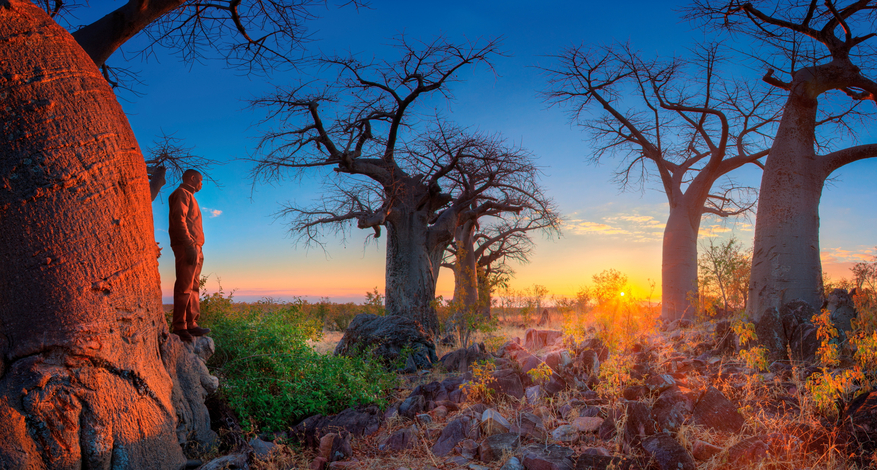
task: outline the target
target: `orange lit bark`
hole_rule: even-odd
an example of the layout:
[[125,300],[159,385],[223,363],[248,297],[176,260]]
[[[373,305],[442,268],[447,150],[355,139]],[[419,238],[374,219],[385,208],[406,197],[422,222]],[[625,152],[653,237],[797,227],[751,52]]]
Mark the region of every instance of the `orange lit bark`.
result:
[[176,416],[172,402],[172,380],[162,364],[160,349],[168,336],[161,309],[156,254],[145,164],[121,107],[92,61],[68,33],[27,0],[0,0],[0,126],[0,224],[0,332],[0,461],[3,468],[76,468],[179,469],[185,462],[175,431]]

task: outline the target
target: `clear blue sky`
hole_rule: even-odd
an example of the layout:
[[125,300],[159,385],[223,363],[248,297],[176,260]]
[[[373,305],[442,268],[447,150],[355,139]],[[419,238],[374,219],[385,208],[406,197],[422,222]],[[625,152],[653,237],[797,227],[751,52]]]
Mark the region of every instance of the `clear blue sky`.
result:
[[[518,289],[541,283],[554,293],[570,295],[596,273],[612,267],[628,274],[636,285],[645,287],[647,278],[660,282],[661,229],[667,216],[666,197],[657,190],[624,194],[610,181],[614,163],[594,166],[586,162],[590,149],[581,130],[569,124],[563,110],[548,107],[537,93],[546,88],[546,79],[537,67],[552,65],[550,56],[573,44],[627,42],[646,53],[667,56],[683,53],[703,35],[680,20],[676,8],[685,2],[624,1],[616,2],[557,1],[535,9],[533,2],[457,1],[433,2],[374,1],[369,9],[325,7],[316,12],[322,17],[309,25],[314,37],[308,48],[313,54],[355,52],[364,58],[385,56],[389,39],[402,32],[410,39],[428,41],[440,34],[454,41],[502,36],[507,57],[495,59],[496,76],[484,68],[465,70],[451,89],[456,99],[440,111],[460,125],[500,134],[534,152],[545,172],[543,183],[570,223],[559,240],[540,239],[530,264],[518,267],[512,285]],[[295,246],[284,222],[273,217],[281,203],[292,202],[307,205],[321,194],[316,181],[287,182],[272,186],[252,186],[249,163],[239,160],[250,156],[260,133],[260,111],[249,110],[246,101],[272,90],[273,84],[292,84],[313,78],[300,71],[248,78],[225,68],[222,59],[187,65],[171,55],[160,54],[146,62],[130,61],[127,66],[140,72],[142,98],[123,92],[119,95],[142,149],[146,150],[163,131],[182,139],[198,154],[227,163],[212,173],[222,186],[206,185],[197,197],[205,214],[205,273],[211,276],[207,289],[216,290],[218,277],[226,291],[236,288],[238,300],[255,300],[265,296],[287,299],[300,295],[312,301],[326,295],[335,301],[362,301],[367,290],[383,288],[384,242],[364,244],[367,232],[353,228],[346,244],[328,237],[328,252]],[[873,255],[877,213],[873,180],[877,162],[867,161],[847,166],[823,195],[821,240],[825,265],[835,278],[845,274],[850,262]],[[174,187],[168,186],[154,203],[156,238],[166,249],[160,263],[165,302],[169,302],[173,279],[173,259],[167,236],[167,196]],[[97,0],[78,14],[83,22],[119,6],[121,2]],[[744,243],[750,244],[752,232],[746,221],[728,225]],[[439,293],[449,297],[453,275],[444,269],[439,279]],[[739,175],[737,180],[757,187],[759,175],[752,171]],[[703,228],[726,234],[716,221],[705,220]],[[108,63],[119,66],[124,62],[117,54]],[[861,141],[874,142],[877,138],[873,131]],[[123,50],[134,51],[139,43],[136,39]]]

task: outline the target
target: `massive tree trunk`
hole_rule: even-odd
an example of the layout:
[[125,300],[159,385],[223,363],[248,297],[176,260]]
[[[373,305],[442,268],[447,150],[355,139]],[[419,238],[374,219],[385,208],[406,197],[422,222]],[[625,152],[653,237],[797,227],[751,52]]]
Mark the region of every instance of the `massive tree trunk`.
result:
[[773,307],[778,308],[788,301],[802,299],[818,310],[822,303],[822,275],[818,236],[819,232],[818,208],[826,173],[822,164],[818,162],[814,149],[814,137],[817,106],[817,99],[793,92],[788,99],[779,128],[763,173],[758,205],[747,311],[748,317],[755,321],[760,320],[766,310]]
[[676,205],[671,207],[667,223],[664,230],[662,260],[662,319],[667,322],[682,318],[692,319],[694,315],[691,296],[697,294],[697,239],[702,214],[703,200],[680,196]]
[[28,0],[0,0],[0,122],[3,126],[0,153],[0,332],[0,460],[2,468],[80,468],[177,469],[186,463],[175,433],[177,419],[172,396],[172,380],[162,362],[161,351],[168,332],[163,317],[145,163],[120,106],[99,71],[70,35]]
[[386,260],[386,282],[385,303],[387,314],[405,316],[420,322],[427,331],[437,331],[438,323],[434,302],[436,281],[439,265],[433,263],[434,254],[429,240],[428,215],[426,211],[410,211],[400,210],[388,218],[386,225],[387,231]]

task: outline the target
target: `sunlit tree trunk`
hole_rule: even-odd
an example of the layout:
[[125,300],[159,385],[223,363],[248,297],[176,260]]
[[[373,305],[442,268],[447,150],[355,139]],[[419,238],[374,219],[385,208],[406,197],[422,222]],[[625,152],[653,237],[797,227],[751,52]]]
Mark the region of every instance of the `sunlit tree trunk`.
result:
[[690,197],[681,196],[677,205],[671,207],[667,223],[664,230],[662,260],[662,317],[666,322],[682,318],[692,319],[694,315],[692,301],[697,291],[697,240],[703,204],[702,200],[693,201]]
[[175,433],[176,417],[172,401],[172,381],[161,360],[160,347],[167,334],[162,311],[150,202],[144,160],[120,106],[94,64],[70,36],[33,3],[23,0],[0,0],[0,139],[0,266],[0,426],[0,468],[82,468],[179,469],[185,461]]
[[475,312],[479,303],[479,293],[474,239],[475,231],[475,221],[466,221],[455,228],[454,242],[456,246],[455,267],[454,271],[455,279],[454,301],[468,311]]
[[787,102],[779,128],[763,173],[757,214],[747,313],[752,320],[759,321],[767,309],[781,306],[790,300],[801,299],[818,309],[822,304],[822,275],[818,236],[819,228],[818,207],[826,174],[822,164],[818,162],[814,149],[814,136],[817,107],[817,100],[792,93]]

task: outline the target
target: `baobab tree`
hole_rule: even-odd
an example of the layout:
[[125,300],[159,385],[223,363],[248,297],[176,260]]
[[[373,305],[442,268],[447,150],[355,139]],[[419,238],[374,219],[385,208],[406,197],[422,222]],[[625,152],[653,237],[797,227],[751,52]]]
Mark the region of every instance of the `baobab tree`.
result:
[[[0,280],[0,405],[0,463],[5,468],[84,468],[177,469],[186,464],[180,443],[191,429],[179,428],[188,412],[182,399],[193,406],[203,395],[181,398],[176,358],[181,346],[168,333],[162,310],[146,165],[127,120],[99,66],[104,62],[86,53],[81,44],[35,4],[22,0],[0,1],[0,89],[3,144],[0,148],[0,262],[4,268]],[[112,50],[144,27],[180,9],[151,10],[185,3],[132,1],[100,21],[87,35],[91,44],[109,43]],[[248,50],[257,64],[268,56],[253,44]],[[61,13],[64,2],[46,3],[52,14]],[[234,25],[234,14],[225,17],[228,25]],[[204,26],[196,21],[183,24]]]
[[[646,60],[626,45],[591,49],[583,47],[570,48],[557,57],[557,65],[547,70],[550,82],[546,97],[551,103],[568,106],[572,122],[588,130],[596,147],[591,161],[598,162],[606,156],[621,159],[615,178],[624,190],[633,185],[642,188],[648,179],[657,178],[669,204],[669,216],[664,230],[662,260],[662,318],[666,321],[694,316],[692,301],[697,291],[697,239],[701,221],[705,214],[726,217],[742,214],[754,206],[754,190],[736,185],[725,175],[747,164],[760,165],[759,160],[767,155],[769,145],[764,133],[770,132],[778,117],[774,93],[721,77],[719,52],[716,46],[701,47],[690,61],[677,58],[668,61]],[[591,119],[594,109],[602,114]]]
[[[253,177],[274,180],[290,172],[299,176],[318,167],[332,167],[330,191],[316,207],[286,207],[280,215],[292,217],[291,229],[306,242],[317,243],[326,228],[345,230],[354,220],[359,229],[372,229],[376,237],[387,229],[386,308],[388,314],[409,316],[433,331],[438,327],[433,300],[441,258],[462,213],[481,201],[489,209],[520,210],[515,199],[487,201],[484,194],[514,193],[504,180],[481,180],[472,188],[458,183],[465,168],[529,166],[525,151],[507,146],[499,137],[467,132],[437,118],[426,120],[413,113],[412,105],[427,94],[449,96],[448,86],[466,66],[487,65],[499,54],[496,40],[462,46],[440,38],[430,43],[411,44],[402,37],[395,42],[401,56],[397,61],[367,65],[351,58],[328,58],[324,65],[339,69],[338,83],[314,94],[302,88],[280,90],[268,97],[255,101],[254,105],[269,109],[269,118],[281,126],[267,133],[260,143]],[[325,120],[325,106],[338,103],[334,121]]]
[[832,139],[838,135],[855,134],[865,127],[857,124],[862,119],[873,118],[877,84],[874,80],[877,34],[874,21],[877,1],[836,2],[832,0],[784,1],[751,3],[703,0],[695,2],[688,15],[719,29],[751,37],[763,52],[752,58],[767,69],[762,80],[787,96],[781,118],[763,173],[757,214],[747,309],[748,317],[759,322],[764,315],[792,300],[801,299],[818,309],[822,305],[823,293],[819,240],[819,203],[826,178],[839,168],[852,162],[877,156],[877,143],[834,149]]
[[529,232],[539,231],[551,236],[560,233],[561,219],[550,200],[545,199],[537,210],[530,208],[524,213],[511,211],[494,214],[474,220],[468,217],[462,217],[455,230],[453,243],[448,245],[442,266],[453,271],[455,279],[454,301],[466,311],[478,313],[485,317],[490,317],[491,293],[492,284],[496,278],[510,276],[513,272],[510,262],[528,263],[534,244]]

